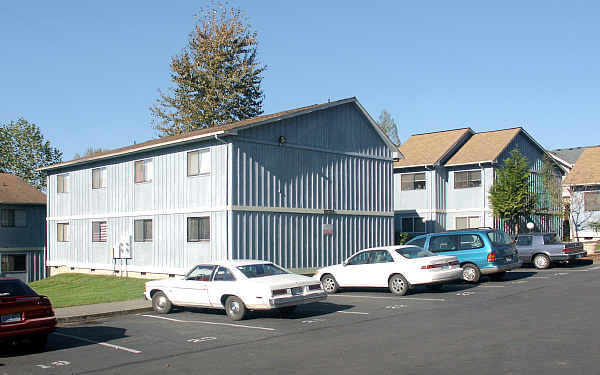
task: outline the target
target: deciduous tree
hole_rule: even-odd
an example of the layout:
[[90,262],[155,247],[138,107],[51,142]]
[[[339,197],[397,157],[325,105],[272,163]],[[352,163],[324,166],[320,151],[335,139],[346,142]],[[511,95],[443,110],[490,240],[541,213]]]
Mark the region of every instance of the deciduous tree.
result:
[[387,110],[383,110],[379,116],[377,123],[379,126],[386,134],[395,145],[400,145],[400,138],[399,140],[397,125],[395,121]]

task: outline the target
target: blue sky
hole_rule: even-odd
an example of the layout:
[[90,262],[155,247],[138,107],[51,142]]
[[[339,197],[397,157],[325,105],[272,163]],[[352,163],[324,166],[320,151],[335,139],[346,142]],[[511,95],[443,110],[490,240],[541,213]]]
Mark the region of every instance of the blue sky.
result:
[[[268,67],[263,80],[265,114],[355,95],[375,119],[386,108],[396,120],[401,141],[413,134],[469,126],[478,131],[521,126],[548,149],[600,144],[598,120],[600,97],[600,3],[534,1],[463,2],[337,1],[229,1],[244,11],[259,34],[259,57]],[[63,151],[65,161],[89,147],[116,148],[155,137],[149,109],[158,96],[158,90],[170,87],[169,58],[182,50],[195,21],[193,17],[206,2],[190,1],[55,1],[8,1],[0,3],[1,58],[0,63],[0,122],[4,123],[22,117],[37,124],[53,145]]]

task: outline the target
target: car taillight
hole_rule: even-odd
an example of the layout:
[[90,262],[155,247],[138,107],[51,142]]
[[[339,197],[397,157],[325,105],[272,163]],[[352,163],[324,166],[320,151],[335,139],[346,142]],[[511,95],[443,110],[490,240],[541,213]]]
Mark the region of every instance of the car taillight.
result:
[[321,288],[321,284],[311,284],[313,285],[309,285],[308,288],[310,290],[320,290]]
[[490,262],[495,262],[496,260],[496,254],[493,252],[492,252],[488,254],[487,261]]
[[272,296],[284,295],[287,294],[287,289],[279,289],[275,290],[272,290]]
[[452,261],[448,263],[450,266],[457,265],[459,265],[459,261]]
[[562,250],[562,253],[567,253],[575,251],[575,249],[571,248],[566,248]]
[[51,301],[47,298],[49,297],[44,296],[40,296],[40,297],[37,303],[38,305],[47,306],[51,306]]
[[443,264],[439,264],[425,265],[421,266],[421,269],[431,269],[440,268],[446,265],[445,263]]

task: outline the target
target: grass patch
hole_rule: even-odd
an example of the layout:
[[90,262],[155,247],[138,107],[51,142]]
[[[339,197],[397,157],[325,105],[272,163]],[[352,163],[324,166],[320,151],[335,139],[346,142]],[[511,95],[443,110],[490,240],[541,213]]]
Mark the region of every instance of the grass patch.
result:
[[41,280],[33,282],[29,284],[39,295],[47,295],[55,308],[63,307],[84,305],[108,302],[123,301],[141,298],[144,291],[144,283],[150,280],[133,278],[121,278],[110,276],[65,273]]

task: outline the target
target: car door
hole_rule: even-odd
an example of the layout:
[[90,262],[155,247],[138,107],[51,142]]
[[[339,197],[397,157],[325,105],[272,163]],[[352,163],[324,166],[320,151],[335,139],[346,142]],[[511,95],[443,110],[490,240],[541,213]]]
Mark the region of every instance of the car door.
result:
[[227,268],[220,265],[213,275],[212,283],[209,286],[208,290],[210,302],[213,307],[222,307],[221,297],[226,294],[234,294],[239,296],[239,293],[235,291],[237,282],[235,277],[231,271]]
[[369,258],[371,255],[371,251],[362,251],[349,258],[334,276],[340,286],[369,286],[368,275]]
[[387,287],[389,275],[394,272],[395,264],[392,256],[388,250],[380,249],[382,250],[374,250],[370,252],[369,263],[367,268],[366,281],[370,287]]
[[210,306],[210,300],[208,291],[211,281],[212,275],[216,267],[215,265],[198,265],[193,270],[188,273],[184,279],[178,281],[173,289],[174,289],[175,295],[174,299],[180,304],[194,306]]
[[530,262],[533,251],[533,237],[530,235],[519,235],[517,238],[517,248],[520,260],[524,262]]

